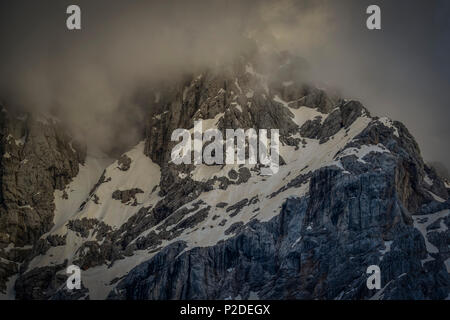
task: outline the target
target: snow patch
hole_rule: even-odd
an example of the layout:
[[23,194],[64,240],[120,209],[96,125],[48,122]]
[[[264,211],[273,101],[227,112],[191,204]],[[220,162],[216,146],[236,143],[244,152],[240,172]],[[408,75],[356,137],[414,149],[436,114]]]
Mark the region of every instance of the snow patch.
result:
[[439,252],[438,248],[433,245],[433,244],[429,242],[427,235],[428,231],[427,232],[427,227],[436,221],[441,218],[444,218],[450,214],[450,210],[448,209],[436,213],[425,215],[416,216],[412,216],[414,221],[414,227],[420,231],[424,237],[427,250],[430,253],[437,253]]
[[241,94],[242,94],[243,91],[242,90],[240,86],[239,85],[237,77],[235,80],[235,85]]
[[382,117],[377,120],[380,122],[384,125],[389,128],[392,128],[394,131],[394,135],[398,137],[399,137],[398,129],[395,126],[392,120],[386,117]]
[[301,241],[302,237],[301,235],[297,240],[296,238],[296,241],[292,244],[291,248],[293,248]]
[[430,191],[428,191],[430,195],[434,198],[435,201],[441,202],[442,203],[447,201],[443,199],[432,192]]
[[434,185],[433,184],[433,181],[430,179],[428,175],[425,175],[424,180],[424,182],[430,186]]
[[[81,205],[88,197],[90,192],[101,176],[104,170],[112,161],[111,159],[103,155],[93,155],[88,153],[85,164],[79,166],[79,173],[63,191],[57,189],[54,193],[55,212],[54,215],[54,226],[51,231],[51,233],[55,232],[59,234],[64,234],[65,228],[62,227],[67,223],[67,221],[76,215]],[[67,195],[67,199],[65,199],[65,195]]]
[[383,260],[385,254],[391,251],[391,246],[393,242],[394,241],[386,241],[384,242],[385,248],[385,249],[380,250],[380,252],[382,255],[381,260]]
[[179,178],[184,179],[188,176],[186,173],[184,173],[180,172],[178,175]]
[[11,143],[14,139],[15,144],[18,146],[23,146],[25,144],[26,136],[21,137],[20,139],[15,139],[11,134],[7,134],[9,135],[6,137],[6,141],[7,139],[8,143]]
[[306,121],[310,120],[314,120],[313,119],[320,116],[322,118],[321,122],[325,121],[323,120],[329,115],[317,111],[317,109],[304,106],[301,107],[297,109],[289,107],[289,102],[287,102],[283,100],[277,95],[275,95],[273,99],[276,102],[281,104],[285,107],[289,109],[290,111],[294,116],[293,120],[300,128]]
[[[105,182],[101,184],[95,192],[98,199],[97,201],[90,199],[77,217],[80,219],[84,217],[97,219],[113,227],[119,227],[132,215],[138,211],[141,207],[155,204],[160,198],[156,193],[152,193],[154,187],[159,185],[160,179],[160,169],[158,165],[152,162],[152,160],[144,154],[145,141],[142,141],[125,155],[131,159],[130,168],[126,171],[120,170],[117,161],[105,169]],[[122,190],[140,189],[144,192],[136,194],[138,206],[130,206],[112,199],[113,191]]]
[[242,113],[243,111],[241,105],[236,102],[232,102],[231,105],[232,105],[238,110]]
[[21,209],[25,209],[34,210],[30,205],[22,205],[24,206],[20,206],[17,208]]
[[0,292],[0,300],[15,300],[15,283],[18,277],[18,274],[15,274],[9,278],[6,284],[6,292],[4,293]]

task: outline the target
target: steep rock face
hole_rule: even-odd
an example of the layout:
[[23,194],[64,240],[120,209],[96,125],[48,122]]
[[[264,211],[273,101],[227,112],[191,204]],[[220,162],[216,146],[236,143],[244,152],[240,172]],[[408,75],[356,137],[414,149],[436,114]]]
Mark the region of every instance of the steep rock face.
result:
[[[200,248],[185,251],[186,244],[177,242],[164,249],[155,257],[133,269],[109,296],[114,299],[217,299],[257,297],[261,299],[364,299],[372,298],[397,299],[445,299],[450,289],[450,278],[444,263],[448,257],[448,234],[440,232],[442,238],[438,240],[441,248],[430,260],[423,235],[413,227],[413,221],[398,195],[396,185],[397,157],[390,153],[370,153],[363,158],[364,165],[352,156],[342,159],[347,172],[335,167],[327,167],[314,172],[311,178],[309,196],[285,201],[280,215],[265,223],[253,220],[240,229],[237,235],[212,247]],[[378,293],[369,290],[366,285],[366,268],[371,265],[379,265],[382,271],[382,282],[383,290]]]
[[415,140],[404,125],[395,121],[395,129],[388,127],[377,121],[363,131],[356,142],[352,142],[349,146],[357,146],[371,144],[376,145],[380,143],[385,146],[392,152],[398,153],[402,157],[399,156],[396,177],[396,184],[400,198],[410,212],[416,212],[420,206],[425,202],[431,201],[432,197],[426,191],[426,189],[432,189],[440,196],[445,199],[449,198],[442,179],[435,174],[436,181],[432,183],[432,186],[428,186],[424,181],[426,168],[420,154],[420,150]]
[[9,262],[3,264],[3,259],[0,265],[0,288],[4,288],[4,274],[11,274],[11,269],[17,271],[16,262],[21,262],[27,254],[26,245],[31,246],[37,242],[41,235],[50,230],[53,224],[54,208],[54,190],[61,190],[78,174],[79,164],[84,162],[85,152],[84,148],[73,140],[63,129],[60,124],[49,119],[32,117],[28,114],[22,114],[2,108],[0,115],[0,215],[0,256]]
[[1,167],[2,172],[1,179],[2,218],[1,227],[3,244],[13,243],[18,246],[34,243],[49,227],[52,223],[53,212],[54,208],[53,201],[53,191],[62,189],[78,172],[79,166],[84,160],[85,150],[68,136],[56,123],[49,124],[43,123],[32,118],[20,119],[10,117],[8,113],[2,113],[0,118],[2,131],[1,136],[1,146],[2,150]]

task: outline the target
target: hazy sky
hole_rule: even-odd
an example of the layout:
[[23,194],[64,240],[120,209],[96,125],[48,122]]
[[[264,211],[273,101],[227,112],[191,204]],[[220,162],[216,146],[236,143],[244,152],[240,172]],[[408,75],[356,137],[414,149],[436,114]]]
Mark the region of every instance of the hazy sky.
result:
[[[405,124],[417,139],[426,160],[438,160],[450,167],[449,127],[450,102],[450,0],[419,1],[409,0],[313,0],[191,1],[70,1],[60,0],[46,1],[0,0],[0,96],[32,108],[48,109],[59,108],[78,125],[82,124],[87,128],[96,128],[91,133],[100,144],[118,132],[126,139],[135,137],[134,125],[140,114],[139,109],[130,107],[130,96],[136,87],[148,81],[196,66],[209,66],[218,60],[232,58],[242,46],[242,33],[249,34],[264,44],[281,50],[288,49],[306,58],[312,66],[316,80],[338,87],[346,96],[361,100],[374,115],[386,115]],[[70,4],[80,4],[82,11],[82,30],[74,32],[65,30],[66,8]],[[370,31],[364,26],[367,18],[365,11],[369,4],[378,4],[382,11],[382,31]],[[127,118],[118,117],[117,113],[124,110],[121,115]]]

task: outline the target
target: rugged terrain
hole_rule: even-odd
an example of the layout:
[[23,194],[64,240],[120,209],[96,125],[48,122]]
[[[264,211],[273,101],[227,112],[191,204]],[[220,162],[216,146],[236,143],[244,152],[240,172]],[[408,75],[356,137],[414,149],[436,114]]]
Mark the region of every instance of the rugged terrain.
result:
[[[0,115],[0,200],[0,293],[7,299],[417,299],[447,299],[450,293],[450,185],[422,160],[419,147],[405,126],[389,119],[375,117],[360,103],[298,81],[305,62],[286,54],[278,54],[271,65],[264,65],[252,56],[243,55],[231,64],[184,77],[178,81],[154,88],[143,140],[116,160],[100,155],[75,142],[56,120],[43,116],[16,114],[4,106]],[[181,128],[192,129],[195,120],[203,119],[203,128],[280,129],[280,170],[272,176],[262,176],[260,165],[175,165],[170,162],[170,152],[175,143],[169,140],[174,129]],[[82,268],[82,290],[66,290],[66,267],[72,263]],[[380,265],[382,290],[368,290],[366,268],[371,265]]]

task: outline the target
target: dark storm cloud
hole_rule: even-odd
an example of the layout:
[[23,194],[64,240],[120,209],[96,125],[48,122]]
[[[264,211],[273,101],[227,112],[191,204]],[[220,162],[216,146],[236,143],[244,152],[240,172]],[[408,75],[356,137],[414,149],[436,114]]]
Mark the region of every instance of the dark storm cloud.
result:
[[[448,55],[450,28],[450,3],[446,1],[379,0],[373,1],[359,0],[197,1],[14,1],[2,0],[0,10],[0,34],[1,38],[0,69],[3,73],[0,82],[1,93],[15,103],[42,110],[55,109],[61,111],[76,125],[97,139],[99,144],[107,144],[116,131],[128,132],[132,140],[136,134],[130,129],[130,122],[139,117],[140,109],[133,107],[130,98],[135,88],[144,83],[226,61],[242,50],[243,44],[242,34],[247,34],[265,46],[282,50],[287,49],[305,57],[313,67],[315,80],[340,89],[347,96],[361,100],[375,115],[386,115],[405,123],[416,137],[426,158],[443,162],[449,167],[450,151],[447,147],[450,130],[448,126],[450,93],[448,89],[450,70]],[[66,6],[77,2],[82,8],[82,31],[68,32],[65,27]],[[366,9],[369,4],[378,4],[382,10],[382,31],[370,31],[365,28]],[[128,120],[119,118],[115,115],[121,110],[127,110]]]

